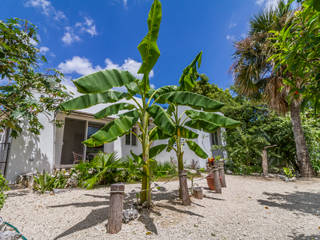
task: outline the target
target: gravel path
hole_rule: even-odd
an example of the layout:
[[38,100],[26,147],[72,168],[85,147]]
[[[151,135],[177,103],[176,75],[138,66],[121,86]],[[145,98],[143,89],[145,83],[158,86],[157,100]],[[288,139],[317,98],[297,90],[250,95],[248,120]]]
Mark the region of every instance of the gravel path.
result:
[[[286,183],[279,180],[266,180],[261,178],[234,176],[227,176],[227,187],[220,195],[205,189],[205,198],[201,200],[193,199],[192,206],[186,207],[180,205],[175,190],[179,184],[175,181],[166,184],[158,183],[165,188],[153,194],[155,206],[150,213],[144,211],[139,219],[123,225],[121,233],[114,235],[108,235],[105,230],[109,193],[109,188],[99,188],[92,190],[84,190],[78,189],[54,195],[42,195],[34,194],[26,190],[16,190],[10,191],[9,198],[0,214],[3,218],[17,227],[29,239],[43,240],[60,239],[92,240],[107,239],[185,239],[269,239],[290,239],[303,240],[320,239],[320,178],[312,181],[302,181]],[[125,185],[127,194],[134,189],[139,190],[140,184]],[[197,185],[207,187],[205,180],[197,180]]]

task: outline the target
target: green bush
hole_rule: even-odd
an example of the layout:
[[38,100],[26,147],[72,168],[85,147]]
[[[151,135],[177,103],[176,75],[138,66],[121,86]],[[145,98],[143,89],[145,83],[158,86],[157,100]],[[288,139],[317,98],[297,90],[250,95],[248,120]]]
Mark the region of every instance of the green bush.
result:
[[123,177],[122,172],[121,166],[122,167],[121,161],[117,158],[115,153],[106,154],[100,151],[93,159],[91,162],[83,162],[75,166],[75,170],[78,176],[79,186],[84,187],[88,189],[92,189],[95,185],[104,184],[110,184],[116,182],[122,181]]
[[7,197],[6,193],[5,195],[5,191],[7,191],[11,189],[8,187],[8,183],[5,178],[4,178],[2,174],[0,174],[0,208],[1,210],[3,206]]
[[67,185],[68,177],[64,175],[61,171],[58,171],[53,174],[43,171],[45,172],[39,173],[37,173],[34,177],[33,189],[41,193],[45,193],[47,191],[51,191],[54,189],[63,189],[67,187]]
[[122,163],[123,173],[123,182],[127,182],[131,183],[134,182],[141,181],[143,172],[142,169],[143,165],[143,161],[142,158],[132,153],[131,152],[131,156],[129,156],[124,160],[120,163]]
[[152,166],[152,173],[154,178],[156,179],[165,177],[169,177],[176,176],[177,174],[177,170],[175,165],[169,162],[161,163],[159,163],[155,162]]

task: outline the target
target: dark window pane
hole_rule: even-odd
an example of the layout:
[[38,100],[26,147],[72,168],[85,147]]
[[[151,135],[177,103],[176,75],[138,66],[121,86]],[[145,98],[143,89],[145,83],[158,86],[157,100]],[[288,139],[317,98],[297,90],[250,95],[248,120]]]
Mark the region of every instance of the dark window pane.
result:
[[[132,146],[136,146],[137,144],[137,142],[136,135],[135,135],[132,133],[131,134],[131,144]],[[136,129],[134,128],[133,127],[132,132],[133,132],[136,133]]]
[[130,145],[130,133],[126,135],[125,139],[125,143],[126,145]]

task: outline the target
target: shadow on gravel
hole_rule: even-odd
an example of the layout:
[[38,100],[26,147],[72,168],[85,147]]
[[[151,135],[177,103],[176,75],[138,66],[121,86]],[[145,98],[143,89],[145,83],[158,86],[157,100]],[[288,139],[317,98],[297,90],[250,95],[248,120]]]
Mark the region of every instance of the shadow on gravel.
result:
[[320,240],[320,236],[318,235],[312,235],[298,234],[294,233],[293,235],[288,236],[290,239],[295,240]]
[[[267,196],[267,200],[261,199],[257,200],[260,204],[265,206],[281,208],[290,211],[297,211],[301,213],[307,214],[311,214],[316,216],[320,216],[320,193],[302,192],[297,192],[285,194],[274,193],[270,193],[264,192],[263,194]],[[293,238],[296,239],[310,239],[308,238]]]

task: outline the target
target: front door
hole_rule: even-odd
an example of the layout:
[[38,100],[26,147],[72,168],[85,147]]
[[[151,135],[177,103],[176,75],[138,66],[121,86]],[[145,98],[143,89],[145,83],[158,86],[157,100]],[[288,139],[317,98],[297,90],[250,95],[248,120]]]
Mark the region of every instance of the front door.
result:
[[86,121],[82,120],[75,119],[69,118],[65,118],[64,132],[63,139],[63,143],[61,159],[61,165],[69,165],[74,163],[74,154],[83,156],[84,149],[84,145],[82,143],[85,139],[86,125]]

